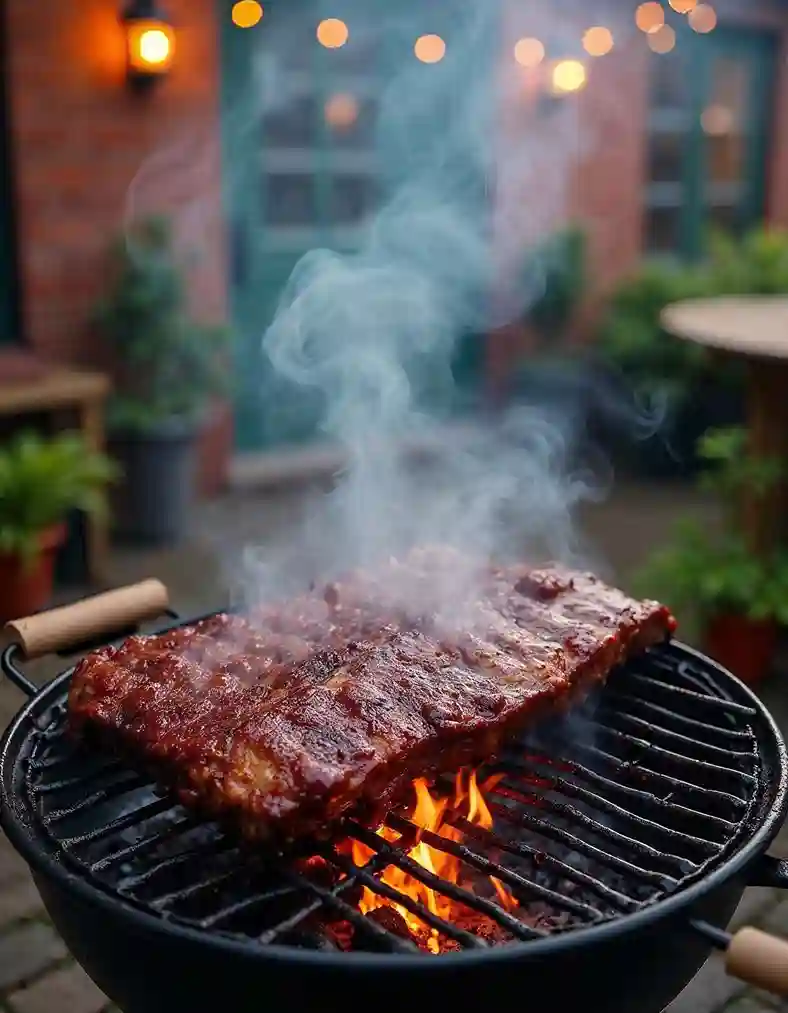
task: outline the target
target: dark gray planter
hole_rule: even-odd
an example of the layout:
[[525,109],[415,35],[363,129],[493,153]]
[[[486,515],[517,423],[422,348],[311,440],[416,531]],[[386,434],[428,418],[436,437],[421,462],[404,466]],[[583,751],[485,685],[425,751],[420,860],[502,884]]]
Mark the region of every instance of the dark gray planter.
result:
[[123,476],[113,494],[113,516],[115,535],[124,540],[154,544],[164,544],[179,540],[189,533],[193,503],[195,498],[197,426],[180,420],[174,420],[150,432],[115,432],[109,438],[109,451],[122,468]]

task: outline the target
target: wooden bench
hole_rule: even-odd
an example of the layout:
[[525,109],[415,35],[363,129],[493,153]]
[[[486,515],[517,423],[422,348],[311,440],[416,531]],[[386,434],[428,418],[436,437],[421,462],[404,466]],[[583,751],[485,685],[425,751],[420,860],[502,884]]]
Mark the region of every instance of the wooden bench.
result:
[[[104,407],[110,387],[110,380],[103,374],[53,367],[32,378],[14,379],[4,384],[0,362],[0,418],[13,418],[26,415],[54,414],[66,411],[76,413],[79,428],[89,446],[97,450],[104,450],[105,444]],[[106,522],[101,518],[90,518],[86,530],[88,576],[92,584],[103,585],[107,578],[108,533]]]

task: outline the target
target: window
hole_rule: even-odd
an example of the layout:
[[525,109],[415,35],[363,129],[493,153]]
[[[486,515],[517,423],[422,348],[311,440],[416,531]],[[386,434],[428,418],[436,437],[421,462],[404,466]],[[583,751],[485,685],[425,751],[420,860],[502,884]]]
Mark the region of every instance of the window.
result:
[[767,153],[770,126],[775,47],[773,38],[766,34],[719,27],[710,35],[696,36],[682,20],[677,21],[677,46],[668,54],[653,54],[652,62],[645,205],[645,244],[649,253],[697,256],[703,249],[709,230],[716,227],[735,233],[754,225],[763,214]]

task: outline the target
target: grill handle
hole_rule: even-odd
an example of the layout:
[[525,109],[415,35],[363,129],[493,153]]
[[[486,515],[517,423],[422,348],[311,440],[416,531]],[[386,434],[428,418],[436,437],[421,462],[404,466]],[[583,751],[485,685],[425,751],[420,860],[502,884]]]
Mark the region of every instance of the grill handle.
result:
[[735,933],[728,944],[725,957],[726,973],[740,980],[778,996],[788,996],[788,942],[754,928],[746,927]]
[[749,875],[748,886],[788,889],[788,860],[769,855],[762,855]]
[[2,646],[15,645],[27,661],[101,640],[111,640],[113,635],[134,628],[143,621],[154,619],[169,612],[169,595],[166,586],[160,580],[150,579],[136,584],[106,592],[78,602],[7,623],[2,634]]

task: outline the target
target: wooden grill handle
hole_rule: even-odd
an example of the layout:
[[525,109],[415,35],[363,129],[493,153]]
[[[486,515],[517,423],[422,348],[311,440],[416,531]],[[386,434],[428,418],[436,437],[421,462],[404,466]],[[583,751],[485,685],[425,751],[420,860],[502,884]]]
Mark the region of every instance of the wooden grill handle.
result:
[[2,638],[4,644],[17,644],[28,660],[90,642],[163,615],[169,608],[169,595],[166,586],[160,580],[151,579],[97,595],[75,603],[7,623]]
[[747,927],[738,931],[732,938],[727,949],[725,961],[728,974],[759,988],[780,996],[788,996],[788,942],[753,928]]

